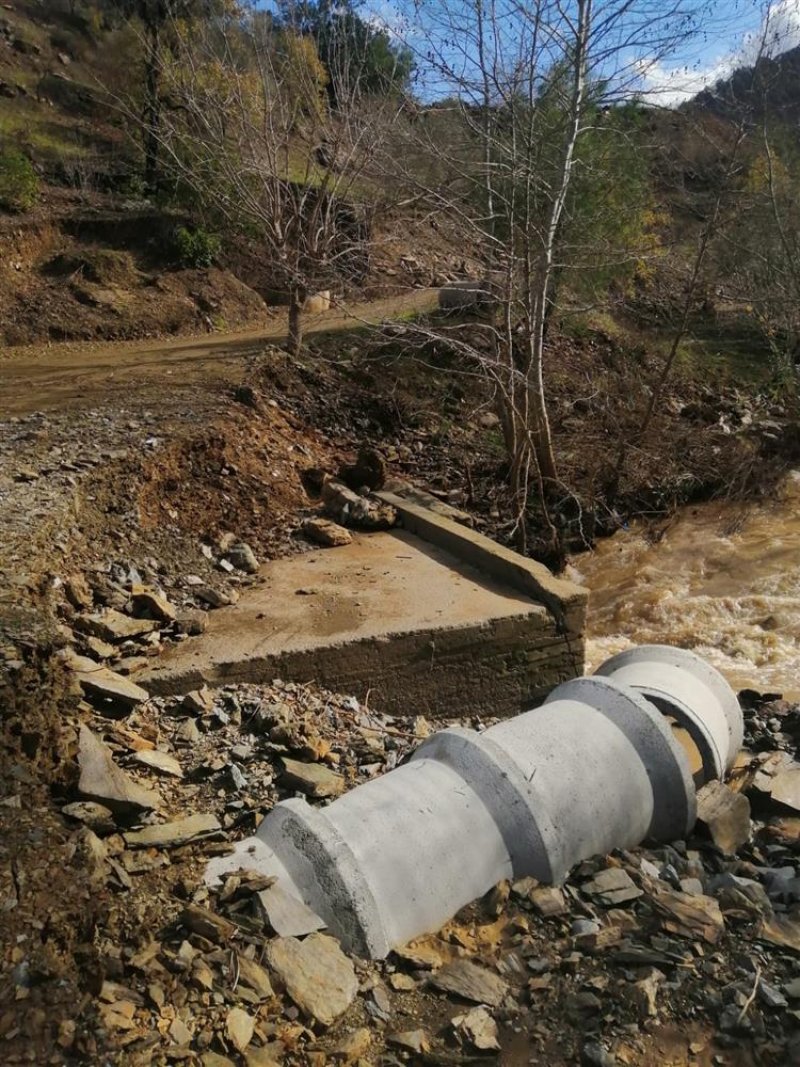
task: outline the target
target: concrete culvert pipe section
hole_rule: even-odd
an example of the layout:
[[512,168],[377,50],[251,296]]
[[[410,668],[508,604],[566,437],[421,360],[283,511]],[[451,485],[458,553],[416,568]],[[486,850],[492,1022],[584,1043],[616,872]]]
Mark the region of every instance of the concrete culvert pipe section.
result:
[[635,649],[604,664],[595,676],[569,681],[554,690],[544,705],[480,732],[448,728],[427,739],[405,764],[319,809],[298,798],[282,802],[264,819],[256,836],[239,843],[234,854],[213,860],[206,871],[209,882],[243,866],[275,876],[284,890],[312,907],[349,950],[366,957],[383,958],[394,948],[444,925],[460,908],[481,896],[501,880],[533,876],[544,882],[561,883],[573,865],[593,855],[635,846],[646,838],[668,841],[685,837],[695,821],[695,788],[686,753],[670,727],[670,719],[687,723],[713,756],[703,773],[730,765],[742,732],[741,714],[735,696],[717,671],[689,653],[654,646]]

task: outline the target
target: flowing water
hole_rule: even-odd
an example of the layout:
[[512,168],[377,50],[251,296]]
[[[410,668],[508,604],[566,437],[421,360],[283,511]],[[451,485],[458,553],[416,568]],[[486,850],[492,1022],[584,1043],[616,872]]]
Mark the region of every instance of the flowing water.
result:
[[793,472],[771,501],[757,504],[709,503],[684,509],[655,536],[653,527],[638,523],[599,543],[595,551],[573,559],[566,575],[590,589],[586,668],[591,669],[616,652],[641,643],[664,643],[695,650],[716,665],[736,688],[751,688],[800,698],[800,472]]

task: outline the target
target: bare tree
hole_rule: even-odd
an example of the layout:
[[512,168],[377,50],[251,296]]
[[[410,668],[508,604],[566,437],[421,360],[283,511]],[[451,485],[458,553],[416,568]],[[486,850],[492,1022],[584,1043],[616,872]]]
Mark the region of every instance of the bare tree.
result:
[[[698,6],[690,0],[614,0],[601,4],[588,0],[430,0],[420,0],[418,20],[409,36],[425,57],[432,90],[444,96],[453,121],[449,137],[442,138],[435,107],[412,130],[418,151],[405,154],[415,164],[406,177],[426,198],[431,210],[447,212],[463,229],[465,243],[479,250],[488,297],[481,319],[466,328],[450,324],[426,329],[447,336],[453,346],[485,374],[493,385],[509,460],[514,532],[518,546],[525,550],[529,487],[534,483],[546,518],[548,500],[561,490],[548,410],[544,359],[548,327],[555,307],[570,293],[569,272],[582,270],[592,257],[576,223],[583,213],[575,192],[581,169],[592,166],[591,158],[582,153],[588,134],[611,128],[607,110],[635,94],[644,65],[658,63],[693,31]],[[604,250],[607,258],[624,260],[642,253],[629,244]],[[436,181],[425,182],[418,165],[420,156],[436,161]]]
[[296,353],[302,345],[302,314],[307,295],[359,276],[365,269],[371,212],[376,204],[371,174],[380,143],[398,106],[391,98],[373,99],[363,93],[353,60],[335,91],[335,110],[329,102],[329,79],[338,77],[336,68],[326,69],[319,59],[313,38],[274,18],[254,5],[204,23],[175,27],[173,48],[158,72],[163,102],[156,131],[165,165],[175,181],[218,219],[230,235],[238,234],[258,243],[275,286],[288,295],[290,347]]

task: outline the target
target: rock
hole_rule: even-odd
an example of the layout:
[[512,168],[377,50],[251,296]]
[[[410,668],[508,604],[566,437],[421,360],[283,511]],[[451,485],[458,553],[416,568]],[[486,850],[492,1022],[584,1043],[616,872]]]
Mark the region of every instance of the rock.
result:
[[408,992],[417,989],[417,982],[411,976],[398,972],[390,975],[388,979],[389,984],[394,991],[401,992]]
[[755,937],[759,940],[784,948],[788,948],[800,954],[800,921],[792,918],[787,915],[776,915],[764,917],[756,930]]
[[697,792],[697,807],[698,823],[705,827],[715,845],[725,854],[732,855],[750,839],[751,832],[750,811],[750,803],[744,795],[734,792],[720,781],[710,781]]
[[716,944],[722,936],[725,930],[724,919],[718,903],[714,898],[701,895],[689,895],[681,892],[666,889],[654,892],[651,899],[656,909],[664,917],[664,926],[669,932],[693,939],[701,938],[710,944]]
[[210,714],[214,708],[214,701],[213,696],[208,687],[204,686],[198,690],[194,690],[185,695],[182,702],[182,706],[191,713],[199,716]]
[[324,934],[314,932],[302,942],[293,937],[276,939],[267,946],[267,958],[270,966],[283,983],[288,994],[298,1007],[320,1023],[330,1025],[347,1010],[358,992],[358,982],[352,962],[345,956],[336,940]]
[[301,901],[284,890],[278,882],[255,895],[267,923],[279,937],[303,937],[315,931],[325,928],[326,924],[321,918]]
[[297,788],[307,795],[318,798],[334,797],[340,795],[345,790],[345,779],[340,775],[319,764],[308,764],[282,757],[284,768],[283,776],[287,783]]
[[83,724],[80,728],[78,758],[80,772],[78,790],[83,797],[100,802],[116,813],[134,810],[145,810],[158,808],[159,798],[156,793],[134,782],[129,775],[115,764],[110,751],[88,727]]
[[597,899],[601,903],[607,906],[614,906],[637,899],[643,895],[642,891],[637,887],[628,873],[621,868],[612,867],[601,871],[592,880],[580,886],[582,893]]
[[543,917],[553,917],[565,914],[568,910],[563,891],[559,888],[554,886],[544,886],[531,890],[529,897],[535,911]]
[[800,812],[800,767],[794,767],[781,771],[773,778],[770,793],[773,800]]
[[244,1053],[245,1067],[284,1067],[287,1063],[285,1045],[279,1041],[275,1041],[259,1048],[249,1047]]
[[189,930],[215,943],[221,943],[230,939],[237,932],[237,927],[231,922],[209,909],[196,904],[189,904],[180,915],[180,922]]
[[133,757],[136,761],[163,774],[179,778],[183,778],[183,771],[180,764],[175,757],[158,750],[137,751]]
[[615,1057],[596,1041],[589,1041],[584,1044],[581,1050],[581,1058],[580,1060],[582,1067],[615,1067],[617,1061]]
[[212,1051],[207,1051],[201,1054],[201,1063],[202,1067],[236,1067],[236,1064],[230,1058]]
[[64,585],[64,590],[67,600],[76,610],[83,611],[89,611],[93,606],[93,596],[90,588],[85,578],[80,573],[76,573],[69,576]]
[[226,1034],[233,1045],[240,1053],[244,1051],[252,1039],[255,1027],[255,1019],[242,1009],[234,1006],[228,1013],[225,1024]]
[[338,473],[337,478],[352,490],[358,492],[365,489],[373,493],[383,488],[386,478],[386,465],[380,454],[373,447],[362,447],[359,451],[356,463],[342,466]]
[[131,605],[133,614],[138,618],[144,618],[154,620],[167,624],[174,622],[177,616],[176,609],[165,596],[152,590],[141,588],[135,588],[131,597]]
[[347,1065],[352,1064],[364,1057],[370,1048],[371,1042],[371,1034],[369,1029],[361,1028],[346,1035],[333,1050],[333,1056]]
[[213,814],[198,814],[171,822],[146,827],[141,830],[129,832],[123,835],[128,848],[152,848],[177,847],[192,841],[221,832],[220,823]]
[[404,1049],[417,1055],[422,1055],[430,1050],[430,1041],[427,1034],[424,1030],[418,1029],[419,1030],[398,1032],[389,1034],[386,1039],[388,1043]]
[[258,561],[250,545],[245,542],[238,542],[233,545],[227,553],[227,557],[236,569],[252,574],[257,573],[259,566]]
[[100,666],[93,660],[73,655],[66,660],[68,666],[74,673],[84,693],[91,699],[92,697],[128,708],[132,708],[144,703],[150,698],[146,690],[106,667]]
[[500,1049],[497,1024],[486,1008],[479,1006],[467,1013],[453,1018],[452,1022],[457,1031],[465,1037],[478,1051],[491,1051]]
[[102,804],[89,801],[79,801],[64,806],[61,810],[62,814],[79,821],[98,834],[111,834],[117,829],[111,810]]
[[175,629],[180,634],[184,634],[188,636],[198,636],[204,633],[208,626],[208,616],[206,612],[201,610],[185,611],[178,615],[175,621]]
[[218,590],[206,584],[198,585],[193,590],[196,597],[201,600],[211,608],[216,609],[231,605],[237,602],[238,598],[238,594],[233,590],[223,591]]
[[257,963],[244,956],[237,956],[237,964],[240,983],[246,986],[251,990],[261,999],[269,999],[274,995],[271,983],[267,971]]
[[655,1017],[657,1013],[657,999],[658,987],[665,979],[665,975],[653,967],[647,975],[634,983],[630,991],[632,1001],[638,1012],[640,1020]]
[[118,643],[152,633],[156,628],[156,623],[147,619],[137,619],[126,615],[112,608],[108,608],[99,613],[82,617],[82,625],[95,636],[111,643]]
[[758,994],[761,1001],[766,1006],[772,1009],[782,1009],[788,1007],[788,1003],[786,997],[775,987],[767,983],[763,978],[758,981]]
[[309,539],[325,547],[337,547],[352,543],[352,536],[346,528],[330,520],[322,518],[306,519],[301,526],[301,532]]
[[430,981],[437,989],[454,994],[466,1000],[481,1004],[497,1007],[502,1003],[508,991],[508,984],[495,973],[467,960],[455,960],[442,968],[431,977]]
[[800,977],[797,977],[786,983],[783,988],[785,994],[792,1000],[800,1000]]
[[195,720],[193,719],[186,719],[181,722],[176,731],[173,739],[184,744],[193,745],[200,741],[202,736]]

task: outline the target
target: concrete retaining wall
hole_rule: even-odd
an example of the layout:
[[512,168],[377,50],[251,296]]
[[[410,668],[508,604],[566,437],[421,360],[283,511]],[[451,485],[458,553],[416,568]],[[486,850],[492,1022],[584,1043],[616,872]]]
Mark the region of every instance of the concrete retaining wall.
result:
[[[573,865],[590,856],[636,845],[646,837],[668,840],[686,837],[696,816],[695,785],[686,755],[656,704],[617,679],[613,660],[607,675],[573,680],[557,688],[544,705],[480,733],[463,729],[444,730],[423,743],[404,766],[358,788],[321,810],[297,799],[279,804],[263,821],[256,837],[240,843],[233,856],[212,861],[206,875],[212,880],[243,865],[278,877],[285,889],[311,906],[352,951],[375,958],[424,933],[438,929],[461,908],[503,879],[533,876],[544,882],[561,882]],[[734,744],[742,717],[725,680],[705,664],[705,691],[695,691],[691,712],[696,735],[710,745],[720,740],[715,707],[708,705],[710,691],[732,716],[720,756],[725,766],[735,758]],[[689,655],[673,649],[667,679],[687,698],[700,671]],[[625,664],[650,662],[658,671],[665,657],[643,648]],[[669,685],[658,684],[661,697],[671,700]],[[712,775],[710,764],[700,778],[706,782]]]

